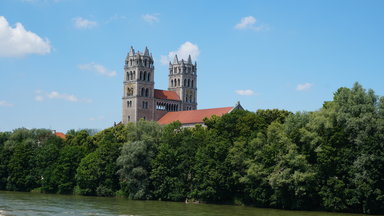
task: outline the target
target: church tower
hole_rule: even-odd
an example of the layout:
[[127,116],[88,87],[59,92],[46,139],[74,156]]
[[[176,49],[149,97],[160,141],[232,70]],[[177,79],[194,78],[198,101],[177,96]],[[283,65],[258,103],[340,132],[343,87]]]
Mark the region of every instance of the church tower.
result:
[[175,55],[173,63],[169,62],[169,79],[168,90],[176,92],[179,96],[182,102],[180,109],[180,111],[189,110],[197,110],[197,66],[196,61],[193,65],[190,54],[187,61],[182,58],[179,62],[177,55]]
[[123,91],[122,104],[122,122],[125,124],[129,122],[138,122],[141,118],[145,120],[154,120],[154,62],[152,56],[146,46],[144,53],[137,51],[136,53],[132,46],[125,60],[124,73]]

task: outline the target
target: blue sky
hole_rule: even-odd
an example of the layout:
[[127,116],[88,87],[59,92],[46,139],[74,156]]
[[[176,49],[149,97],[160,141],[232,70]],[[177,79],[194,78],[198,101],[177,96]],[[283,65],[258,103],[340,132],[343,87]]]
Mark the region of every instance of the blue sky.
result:
[[248,110],[279,108],[291,111],[313,111],[319,109],[324,101],[331,100],[334,92],[340,87],[351,87],[356,80],[366,88],[371,88],[379,95],[384,95],[384,1],[323,0],[259,1],[208,1],[204,0],[190,1],[158,1],[120,0],[102,1],[80,0],[0,0],[0,131],[8,131],[19,127],[56,129],[65,132],[70,129],[90,128],[103,129],[121,120],[121,103],[124,60],[131,46],[142,52],[147,45],[155,60],[155,88],[166,90],[168,65],[164,64],[174,52],[183,56],[191,53],[198,66],[198,109],[231,106],[238,101]]

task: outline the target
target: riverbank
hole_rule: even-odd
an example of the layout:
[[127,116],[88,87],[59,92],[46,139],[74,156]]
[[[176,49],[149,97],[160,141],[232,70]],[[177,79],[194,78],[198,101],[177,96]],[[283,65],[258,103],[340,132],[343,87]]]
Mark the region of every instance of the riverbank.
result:
[[85,196],[47,194],[18,192],[0,191],[0,216],[38,216],[53,215],[57,216],[88,215],[117,216],[152,216],[156,215],[179,216],[181,215],[186,216],[251,216],[363,216],[360,214],[337,213],[321,212],[299,211],[291,211],[271,209],[257,208],[242,206],[220,205],[210,204],[192,205],[179,202],[151,201],[138,201],[119,198],[91,197]]

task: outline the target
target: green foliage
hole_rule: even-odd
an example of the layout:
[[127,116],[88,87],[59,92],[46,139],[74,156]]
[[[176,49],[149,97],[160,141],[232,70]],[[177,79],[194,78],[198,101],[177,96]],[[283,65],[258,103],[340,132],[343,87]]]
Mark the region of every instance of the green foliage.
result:
[[372,214],[384,214],[384,97],[379,98],[372,90],[365,90],[357,83],[351,88],[340,88],[335,92],[333,100],[325,102],[319,111],[291,113],[283,110],[258,110],[254,113],[249,111],[237,110],[219,117],[215,116],[205,120],[205,126],[198,126],[191,128],[183,128],[179,122],[162,127],[153,122],[142,121],[125,125],[120,124],[94,134],[94,130],[69,131],[65,140],[55,137],[50,130],[21,128],[10,132],[0,132],[0,190],[39,191],[46,193],[72,193],[84,195],[109,196],[123,196],[133,199],[152,199],[176,201],[193,200],[211,202],[245,204],[266,207],[290,209],[317,209]]
[[120,155],[117,160],[117,164],[119,167],[118,173],[120,177],[121,190],[124,192],[125,196],[131,199],[147,199],[151,198],[150,183],[151,161],[155,155],[155,146],[159,144],[161,133],[161,127],[154,122],[149,122],[141,120],[136,124],[128,124],[127,135],[128,142],[123,145]]

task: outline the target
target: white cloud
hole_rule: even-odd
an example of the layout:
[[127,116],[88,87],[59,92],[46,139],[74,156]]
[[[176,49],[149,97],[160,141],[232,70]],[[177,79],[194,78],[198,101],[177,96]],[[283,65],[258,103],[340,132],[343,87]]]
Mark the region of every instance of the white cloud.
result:
[[50,43],[48,39],[43,39],[36,34],[30,31],[27,31],[21,23],[16,23],[15,29],[10,25],[4,16],[0,16],[0,57],[19,57],[24,56],[28,54],[38,54],[42,55],[45,54],[50,53],[51,49]]
[[74,19],[73,17],[74,26],[79,29],[89,29],[94,27],[97,26],[97,22],[85,19],[81,17],[75,17]]
[[296,88],[297,91],[303,91],[308,90],[313,87],[313,84],[309,83],[305,83],[303,84],[298,84]]
[[256,93],[252,90],[249,89],[245,90],[238,90],[234,91],[237,93],[235,94],[246,96],[250,96],[255,94]]
[[82,70],[86,70],[98,73],[98,74],[111,77],[116,76],[117,72],[113,70],[109,70],[102,65],[94,63],[91,63],[87,64],[82,64],[77,67]]
[[1,102],[0,100],[0,107],[11,107],[15,105],[6,101],[2,100]]
[[83,99],[79,98],[74,95],[70,94],[60,93],[56,91],[46,92],[40,91],[42,90],[37,90],[36,93],[35,100],[40,102],[46,100],[56,99],[61,100],[72,102],[81,102],[88,103],[93,102],[89,99]]
[[146,14],[142,16],[143,20],[146,21],[146,22],[151,24],[159,22],[159,17],[158,19],[159,14]]
[[257,22],[256,18],[252,17],[254,16],[247,16],[242,18],[239,23],[234,26],[235,29],[242,30],[249,29],[257,31],[264,31],[269,29],[269,27],[268,26],[264,24],[260,24],[258,25],[256,24]]
[[179,60],[183,59],[186,60],[187,60],[190,54],[193,61],[197,60],[198,56],[200,55],[200,51],[199,47],[195,44],[191,43],[192,42],[187,41],[180,46],[178,50],[169,52],[167,56],[163,55],[160,58],[160,62],[165,65],[169,63],[169,61],[172,61],[175,55],[177,55]]
[[40,95],[36,95],[38,96],[35,96],[35,100],[38,101],[43,101],[44,99],[44,97]]

